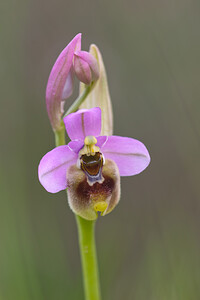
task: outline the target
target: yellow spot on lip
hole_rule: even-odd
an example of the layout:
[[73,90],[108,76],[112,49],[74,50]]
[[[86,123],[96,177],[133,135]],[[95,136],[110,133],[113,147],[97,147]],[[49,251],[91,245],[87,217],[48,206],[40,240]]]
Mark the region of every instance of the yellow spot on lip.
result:
[[101,201],[97,203],[94,205],[94,210],[97,212],[102,212],[102,213],[107,209],[108,205],[105,201]]

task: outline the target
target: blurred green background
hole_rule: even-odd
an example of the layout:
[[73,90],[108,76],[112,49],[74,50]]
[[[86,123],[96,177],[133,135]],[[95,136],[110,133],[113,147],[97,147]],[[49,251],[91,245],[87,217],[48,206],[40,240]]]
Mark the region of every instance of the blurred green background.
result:
[[69,41],[79,32],[83,33],[82,44],[85,51],[91,43],[97,44],[102,53],[107,71],[114,112],[115,134],[133,137],[143,141],[149,150],[152,160],[148,169],[137,177],[122,178],[122,195],[120,203],[111,214],[98,220],[97,225],[97,244],[103,300],[200,300],[200,186],[199,182],[200,122],[200,2],[196,0],[133,0],[87,1],[42,0],[5,0],[1,2],[0,35],[1,126],[0,167],[0,300],[53,300],[76,299],[83,300],[83,289],[75,219],[68,206],[64,191],[54,195],[47,193],[39,183],[37,177],[37,166],[42,156],[54,147],[54,139],[46,112],[45,101],[45,89],[50,70],[57,56]]

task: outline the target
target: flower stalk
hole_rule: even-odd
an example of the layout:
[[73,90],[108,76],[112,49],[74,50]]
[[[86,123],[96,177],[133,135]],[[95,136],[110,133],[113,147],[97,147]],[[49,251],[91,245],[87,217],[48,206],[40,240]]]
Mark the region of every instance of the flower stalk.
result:
[[54,130],[55,138],[55,143],[56,147],[63,145],[65,145],[66,144],[65,139],[65,128],[64,123],[65,122],[61,121],[61,124],[59,129],[55,131]]
[[65,114],[63,118],[72,113],[77,111],[82,103],[83,103],[86,98],[92,89],[94,84],[94,82],[93,82],[89,85],[87,85],[83,91],[70,107]]
[[96,250],[95,239],[95,221],[89,221],[77,215],[76,214],[76,219],[77,223],[79,239],[80,251],[82,264],[83,274],[83,278],[85,295],[85,299],[88,300],[100,300],[101,298],[100,294],[100,290],[98,270]]

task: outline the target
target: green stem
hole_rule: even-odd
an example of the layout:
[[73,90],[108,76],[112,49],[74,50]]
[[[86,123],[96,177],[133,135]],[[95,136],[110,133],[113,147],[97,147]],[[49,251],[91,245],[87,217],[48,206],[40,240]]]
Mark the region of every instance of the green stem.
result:
[[88,300],[99,300],[101,299],[100,294],[100,290],[98,272],[97,257],[96,253],[95,238],[95,221],[89,221],[84,219],[79,216],[76,215],[77,227],[78,225],[79,242],[81,257],[83,273],[83,277],[85,294],[85,299]]
[[86,98],[88,94],[89,94],[93,87],[94,83],[92,82],[88,87],[87,85],[81,95],[77,98],[67,111],[64,116],[63,118],[70,114],[71,113],[75,112],[77,111],[79,107],[83,102]]
[[55,138],[55,143],[56,147],[63,145],[65,145],[66,144],[65,139],[65,128],[64,123],[65,122],[61,121],[61,125],[59,130],[55,131],[54,130]]

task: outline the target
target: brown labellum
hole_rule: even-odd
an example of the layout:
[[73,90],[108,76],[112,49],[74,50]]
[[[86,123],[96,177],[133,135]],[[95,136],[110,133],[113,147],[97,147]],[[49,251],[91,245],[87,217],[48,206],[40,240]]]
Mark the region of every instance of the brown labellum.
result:
[[73,212],[88,220],[95,220],[98,216],[98,212],[101,212],[101,215],[105,215],[112,211],[119,201],[120,197],[120,178],[118,168],[115,163],[111,160],[107,160],[103,166],[103,159],[101,153],[96,153],[95,156],[90,157],[90,156],[81,158],[81,167],[83,170],[79,169],[76,165],[71,166],[68,171],[67,176],[68,183],[68,187],[67,191],[69,204]]

